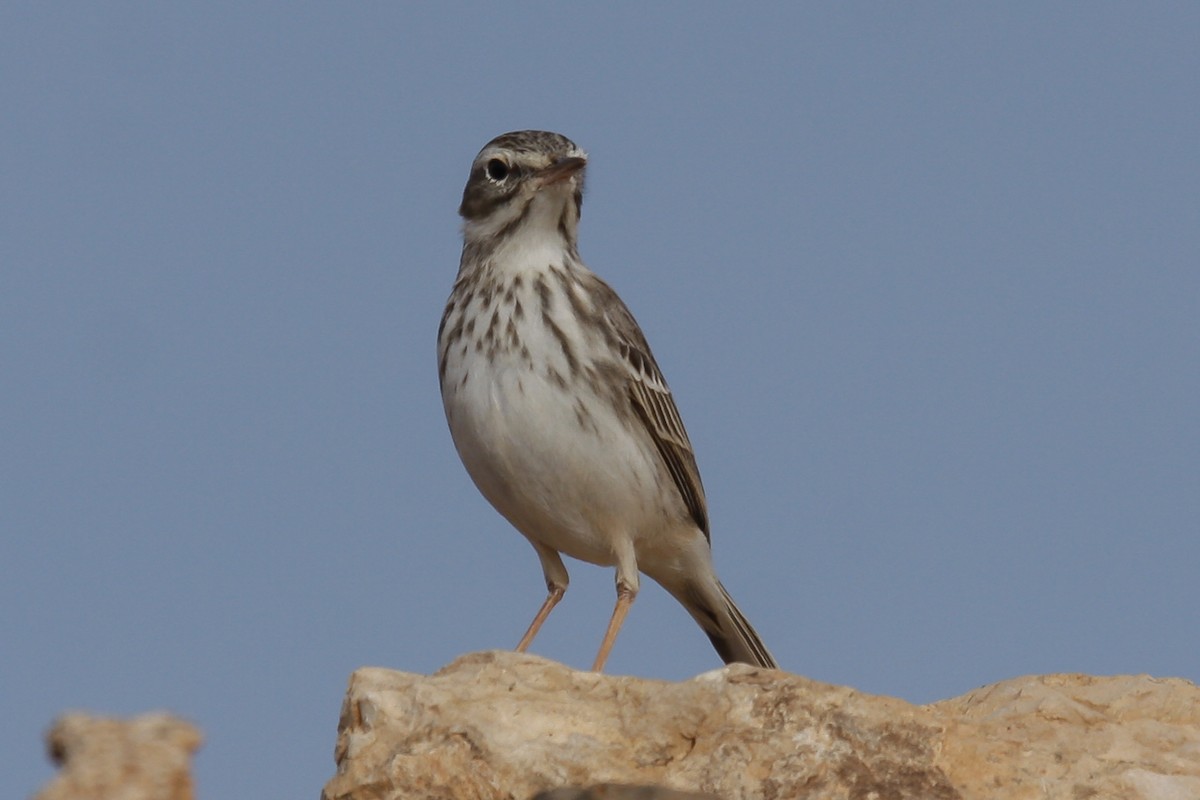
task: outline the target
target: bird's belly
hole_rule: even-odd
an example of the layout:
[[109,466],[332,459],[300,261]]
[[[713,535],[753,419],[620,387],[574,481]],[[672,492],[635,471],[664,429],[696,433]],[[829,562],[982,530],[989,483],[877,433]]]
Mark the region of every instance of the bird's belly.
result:
[[499,362],[483,366],[480,360],[472,361],[467,378],[451,364],[443,395],[451,431],[462,461],[480,491],[497,510],[528,538],[575,558],[603,565],[615,563],[612,542],[619,539],[641,539],[665,525],[657,454],[642,441],[640,429],[628,427],[608,401],[587,390],[585,382],[562,385],[556,379],[518,362]]

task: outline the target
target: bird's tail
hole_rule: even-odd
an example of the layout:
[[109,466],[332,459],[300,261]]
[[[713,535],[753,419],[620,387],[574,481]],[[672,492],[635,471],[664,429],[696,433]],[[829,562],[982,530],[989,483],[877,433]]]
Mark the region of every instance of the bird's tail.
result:
[[686,584],[676,596],[705,632],[719,655],[727,664],[738,662],[766,668],[777,669],[777,664],[754,629],[720,582],[713,580],[713,586],[703,586],[693,583]]

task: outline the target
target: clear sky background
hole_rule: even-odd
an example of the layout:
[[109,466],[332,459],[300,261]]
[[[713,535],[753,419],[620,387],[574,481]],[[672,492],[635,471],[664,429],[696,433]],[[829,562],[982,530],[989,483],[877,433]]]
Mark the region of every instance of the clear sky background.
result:
[[[524,127],[562,131],[591,153],[581,252],[636,313],[677,396],[708,490],[718,573],[788,671],[924,703],[1025,673],[1073,672],[1200,677],[1200,13],[1197,3],[1038,4],[807,4],[800,8],[633,3],[586,9],[573,4],[7,3],[0,10],[0,765],[5,794],[27,796],[51,776],[40,734],[66,708],[122,715],[167,708],[198,723],[208,740],[195,762],[201,797],[314,797],[331,773],[339,705],[350,671],[367,664],[429,674],[465,652],[514,646],[545,594],[535,553],[476,493],[450,444],[435,377],[435,330],[460,257],[457,206],[473,155],[495,134]],[[657,586],[645,585],[610,660],[611,672],[681,680],[720,665],[699,627]],[[614,601],[613,572],[572,561],[573,586],[533,649],[581,669],[590,665]]]

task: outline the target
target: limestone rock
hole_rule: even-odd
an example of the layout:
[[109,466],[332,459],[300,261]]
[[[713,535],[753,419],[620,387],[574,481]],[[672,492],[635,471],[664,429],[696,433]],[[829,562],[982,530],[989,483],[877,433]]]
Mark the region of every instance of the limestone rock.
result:
[[128,721],[76,713],[62,716],[46,735],[50,757],[61,767],[61,771],[33,800],[193,800],[194,792],[190,769],[190,757],[202,744],[202,735],[193,725],[163,713],[144,715]]
[[538,793],[532,800],[720,800],[714,796],[706,793],[682,792],[654,786],[632,786],[617,784],[603,784],[587,788],[560,788]]
[[544,795],[555,800],[582,798],[691,798],[698,791],[729,800],[876,798],[1024,800],[1028,798],[1200,799],[1200,689],[1186,680],[1130,676],[1107,678],[1067,675],[1020,678],[983,688],[962,697],[922,707],[789,674],[734,664],[679,684],[581,672],[529,655],[493,651],[465,656],[430,677],[371,668],[355,671],[343,705],[336,751],[337,773],[325,786],[323,800],[511,800],[522,800],[558,787],[594,787]]

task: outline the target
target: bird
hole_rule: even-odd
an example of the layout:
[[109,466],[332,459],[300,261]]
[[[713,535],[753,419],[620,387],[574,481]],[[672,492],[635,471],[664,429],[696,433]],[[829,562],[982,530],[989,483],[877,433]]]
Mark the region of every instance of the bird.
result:
[[616,292],[581,260],[577,243],[588,155],[563,134],[527,129],[503,134],[489,141],[473,160],[460,205],[463,245],[459,269],[439,325],[437,348],[441,394],[451,436],[464,467],[483,497],[530,542],[540,561],[548,593],[516,649],[524,653],[568,588],[569,576],[561,555],[615,569],[616,603],[591,670],[601,672],[639,589],[642,572],[668,591],[698,623],[723,661],[777,669],[775,660],[719,580],[713,567],[707,502],[693,449],[670,390],[638,323]]

